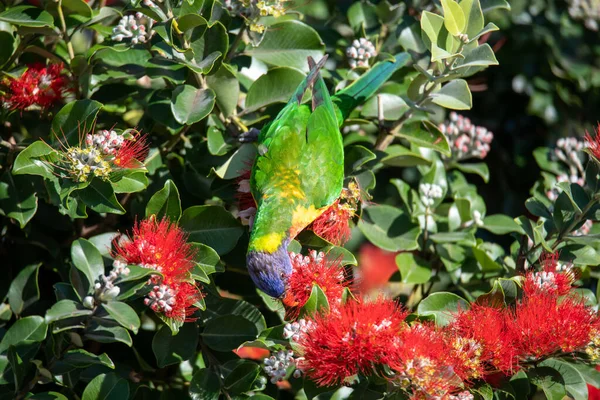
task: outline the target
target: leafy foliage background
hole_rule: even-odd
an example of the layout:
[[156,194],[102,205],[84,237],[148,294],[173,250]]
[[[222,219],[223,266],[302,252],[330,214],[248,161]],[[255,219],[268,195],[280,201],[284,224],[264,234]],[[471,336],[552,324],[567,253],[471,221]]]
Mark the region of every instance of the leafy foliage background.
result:
[[[380,53],[369,63],[388,62],[399,52],[409,52],[412,65],[400,68],[383,88],[383,119],[374,96],[344,122],[347,177],[354,177],[371,199],[354,222],[352,240],[340,250],[308,231],[299,237],[297,247],[325,249],[341,254],[349,275],[359,275],[367,242],[400,255],[395,261],[399,269],[381,290],[409,305],[418,315],[438,317],[456,305],[455,297],[444,297],[440,305],[420,301],[428,293],[451,292],[472,301],[497,289],[494,279],[519,275],[525,260],[534,265],[543,249],[555,250],[554,243],[569,246],[560,255],[581,269],[581,284],[594,307],[600,249],[593,226],[584,240],[569,235],[587,220],[597,220],[597,167],[590,161],[586,185],[562,186],[562,207],[583,212],[557,217],[555,204],[545,196],[561,169],[551,157],[557,139],[591,132],[598,119],[597,34],[569,15],[566,1],[480,1],[486,21],[497,24],[479,40],[494,52],[452,76],[442,60],[433,60],[432,38],[422,31],[423,11],[443,15],[441,3],[424,1],[312,1],[287,3],[285,16],[246,19],[227,10],[228,1],[200,0],[159,3],[65,0],[22,3],[7,0],[0,5],[0,65],[2,69],[4,101],[10,97],[9,82],[19,78],[31,63],[62,62],[71,83],[65,98],[50,107],[15,110],[6,105],[0,112],[1,128],[0,166],[1,292],[0,392],[4,398],[219,398],[289,398],[315,395],[318,389],[298,378],[286,389],[266,383],[259,361],[241,360],[232,350],[246,342],[269,338],[269,328],[282,325],[281,305],[256,291],[244,268],[249,229],[237,216],[237,182],[256,152],[254,144],[241,144],[238,137],[250,128],[259,129],[275,116],[307,72],[306,56],[330,55],[323,74],[333,94],[368,70],[350,69],[345,52],[355,38],[368,37]],[[134,270],[130,283],[124,282],[119,303],[130,307],[106,312],[95,326],[82,302],[97,276],[113,263],[108,250],[116,232],[128,233],[135,222],[153,214],[178,221],[198,250],[193,278],[206,292],[195,322],[177,324],[157,318],[136,294],[136,286],[147,279],[144,270]],[[112,178],[74,184],[52,172],[39,159],[57,157],[60,141],[75,147],[82,133],[114,128],[122,133],[134,129],[147,134],[150,150],[143,165]],[[419,131],[444,137],[435,127],[446,120],[452,108],[495,133],[486,162],[450,164],[440,155],[450,150],[446,140],[418,141]],[[429,249],[418,192],[419,183],[443,184],[446,201],[437,214],[433,243],[476,250],[458,264]],[[137,11],[157,21],[147,43],[111,40],[120,17]],[[427,73],[456,84],[442,101],[428,94]],[[362,382],[354,398],[383,398],[380,382]],[[401,221],[401,238],[386,236],[394,219]],[[537,390],[551,397],[543,382],[531,380],[531,396]],[[470,49],[452,43],[445,51],[463,56]],[[460,209],[457,222],[448,221],[451,208]],[[484,222],[480,228],[472,224],[476,210]],[[598,385],[600,379],[591,372],[584,381]],[[529,238],[534,249],[522,249]],[[252,24],[264,25],[265,30],[251,29]],[[483,389],[477,396],[490,398]],[[456,182],[449,190],[447,178]]]

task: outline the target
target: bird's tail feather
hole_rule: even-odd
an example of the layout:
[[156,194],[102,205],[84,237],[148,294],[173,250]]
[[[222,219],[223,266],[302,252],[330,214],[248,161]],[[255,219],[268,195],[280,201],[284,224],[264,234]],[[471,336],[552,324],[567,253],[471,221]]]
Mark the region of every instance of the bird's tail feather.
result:
[[324,66],[326,61],[327,61],[328,55],[325,54],[318,63],[315,63],[311,56],[309,62],[310,70],[307,76],[304,81],[300,84],[292,98],[299,104],[301,103],[305,93],[308,88],[312,87],[315,82],[320,75],[319,73],[320,69]]
[[396,71],[407,64],[410,59],[410,55],[405,52],[395,55],[395,61],[388,60],[380,61],[350,85],[334,95],[332,99],[338,110],[338,122],[341,126],[343,122],[357,106],[363,103],[370,97],[374,95],[378,90],[391,76]]

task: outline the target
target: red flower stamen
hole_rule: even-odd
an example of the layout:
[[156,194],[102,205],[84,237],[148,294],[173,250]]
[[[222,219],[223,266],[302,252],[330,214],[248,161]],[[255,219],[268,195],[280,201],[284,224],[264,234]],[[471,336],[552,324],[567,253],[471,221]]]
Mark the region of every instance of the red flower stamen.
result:
[[32,106],[36,105],[44,109],[62,100],[63,96],[67,89],[68,78],[60,73],[63,69],[63,64],[53,64],[46,66],[40,63],[36,63],[28,66],[28,68],[20,77],[9,82],[9,93],[5,95],[2,99],[12,109],[24,110]]
[[310,379],[314,380],[318,385],[325,386],[344,383],[346,379],[358,373],[372,374],[377,365],[391,363],[397,348],[400,344],[399,333],[404,327],[403,321],[408,313],[403,310],[393,301],[381,298],[373,302],[360,302],[350,301],[326,315],[316,315],[310,320],[312,324],[310,328],[300,336],[298,343],[301,347],[303,357],[297,366],[304,371]]
[[148,155],[149,149],[147,141],[147,135],[138,135],[136,137],[130,140],[125,140],[122,145],[117,151],[113,163],[121,168],[139,168]]
[[598,161],[600,161],[600,123],[596,129],[595,137],[593,137],[586,131],[585,135],[585,139],[587,146],[588,152]]

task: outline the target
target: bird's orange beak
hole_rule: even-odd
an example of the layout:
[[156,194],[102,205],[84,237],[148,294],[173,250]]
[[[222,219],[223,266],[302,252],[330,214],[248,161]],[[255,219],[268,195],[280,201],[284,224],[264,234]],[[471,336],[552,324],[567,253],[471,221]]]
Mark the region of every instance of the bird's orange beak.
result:
[[283,298],[282,297],[282,301],[283,305],[287,308],[290,308],[297,307],[299,303],[296,300],[291,291],[287,291],[287,292]]

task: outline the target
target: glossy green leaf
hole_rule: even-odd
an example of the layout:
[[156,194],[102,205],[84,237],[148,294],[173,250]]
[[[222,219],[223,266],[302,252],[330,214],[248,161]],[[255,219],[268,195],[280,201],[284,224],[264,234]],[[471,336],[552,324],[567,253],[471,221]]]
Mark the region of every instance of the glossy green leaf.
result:
[[84,317],[92,315],[92,310],[85,308],[81,303],[71,300],[67,299],[63,299],[52,305],[50,309],[46,311],[45,320],[46,324],[50,324],[54,322],[69,318],[78,317]]
[[434,103],[443,107],[456,110],[467,110],[472,108],[472,96],[466,81],[461,79],[456,79],[449,82],[438,91],[431,94],[432,100]]
[[182,213],[180,198],[178,190],[175,184],[172,180],[168,179],[165,183],[163,188],[156,192],[150,199],[146,207],[145,213],[147,218],[151,215],[155,215],[158,221],[164,218],[168,218],[172,221],[177,223]]
[[224,155],[230,150],[231,146],[227,143],[223,132],[215,127],[209,127],[207,134],[207,143],[209,152],[213,155],[220,156]]
[[39,8],[25,5],[21,6],[12,7],[0,13],[0,20],[18,26],[37,28],[42,27],[53,27],[53,19],[51,14]]
[[114,373],[109,373],[107,374],[101,374],[95,377],[86,387],[82,396],[82,400],[120,400],[127,399],[129,395],[129,385],[126,379],[121,378]]
[[194,355],[198,342],[198,327],[193,323],[187,323],[182,326],[176,335],[172,335],[171,331],[168,327],[164,326],[155,334],[152,343],[152,349],[157,361],[157,365],[161,368],[173,364],[177,364],[189,359]]
[[464,53],[464,58],[457,60],[456,64],[454,68],[457,69],[469,67],[484,67],[494,65],[499,65],[492,48],[486,43],[476,47],[470,51]]
[[215,104],[215,94],[213,90],[209,89],[199,89],[189,85],[181,85],[174,89],[171,101],[171,109],[174,117],[180,124],[191,125],[204,119],[212,111]]
[[38,200],[32,180],[28,178],[19,176],[14,176],[7,170],[0,178],[0,213],[17,221],[22,229],[29,223],[37,211],[38,207]]
[[524,234],[523,230],[514,220],[508,216],[500,214],[496,214],[494,215],[486,216],[483,221],[481,228],[489,231],[495,234],[502,235],[513,232]]
[[11,309],[14,314],[19,315],[23,312],[23,310],[37,301],[40,297],[40,293],[38,285],[38,275],[41,264],[34,264],[24,267],[11,282],[8,292],[8,301]]
[[204,343],[214,350],[219,351],[229,351],[235,349],[244,342],[256,339],[258,332],[256,325],[244,317],[237,315],[223,315],[210,320],[206,324],[204,331],[200,334]]
[[193,400],[219,400],[220,389],[219,378],[210,368],[204,368],[197,371],[194,375],[190,383],[189,394]]
[[291,20],[271,25],[259,46],[248,49],[246,53],[259,60],[275,66],[290,67],[304,71],[308,71],[307,57],[311,56],[317,61],[322,57],[324,50],[324,46],[317,32],[311,27],[299,21]]
[[53,170],[49,163],[57,161],[58,157],[58,152],[51,147],[46,143],[40,140],[34,142],[18,154],[13,165],[13,175],[21,175],[25,174],[34,175],[38,175],[48,179],[54,179],[55,177]]
[[446,292],[438,292],[430,295],[420,302],[417,309],[417,313],[422,316],[427,316],[431,315],[435,317],[436,324],[440,326],[446,326],[453,318],[452,313],[459,311],[464,311],[469,309],[469,303],[462,298],[452,293]]
[[441,0],[441,4],[443,9],[444,17],[444,24],[446,28],[452,35],[456,36],[463,32],[465,28],[466,24],[466,19],[463,11],[459,4],[453,0]]
[[216,102],[220,110],[226,118],[233,114],[235,111],[238,103],[240,90],[240,84],[231,66],[224,64],[216,73],[206,77],[207,86],[215,92],[216,98]]
[[410,108],[401,97],[393,94],[384,93],[372,97],[363,105],[361,113],[364,117],[373,118],[378,118],[379,114],[379,102],[381,102],[384,120],[391,121],[398,120],[403,114],[407,112]]
[[52,126],[51,131],[54,136],[56,142],[66,142],[71,145],[79,145],[79,139],[82,134],[90,132],[94,126],[97,114],[102,108],[104,104],[93,100],[85,99],[71,102],[67,104],[57,113],[52,121]]
[[244,231],[238,220],[236,219],[222,207],[218,206],[194,206],[185,210],[180,220],[180,226],[189,233],[189,240],[192,241],[202,243],[214,249],[220,254],[225,254],[233,249]]
[[241,363],[233,369],[225,379],[224,386],[227,391],[233,393],[243,393],[252,389],[254,383],[259,376],[261,368],[257,363],[249,361]]
[[305,74],[298,69],[286,67],[278,67],[270,69],[266,74],[259,77],[249,88],[245,103],[245,111],[253,111],[271,104],[288,102],[300,83],[304,80]]
[[323,291],[318,285],[314,284],[312,288],[310,297],[303,306],[301,310],[301,315],[305,316],[312,315],[316,313],[321,313],[326,314],[329,310],[329,303],[327,297]]
[[479,175],[484,181],[486,183],[489,181],[490,175],[489,169],[486,163],[480,162],[482,163],[456,163],[452,164],[453,167],[465,173],[474,174]]
[[26,344],[43,341],[46,337],[47,329],[47,325],[41,316],[29,316],[17,320],[8,330],[3,337],[0,343],[0,353],[4,352],[11,346]]
[[411,222],[410,218],[400,209],[385,205],[371,206],[364,209],[362,217],[358,224],[358,227],[368,240],[377,246],[388,251],[404,251],[415,250],[418,246],[417,239],[421,231],[419,227]]
[[90,293],[95,282],[100,276],[104,274],[104,264],[101,253],[99,251],[95,246],[85,239],[81,238],[74,241],[71,246],[71,257],[74,265],[87,279],[87,287],[88,293]]
[[125,210],[118,201],[115,195],[115,193],[110,183],[94,178],[87,187],[81,190],[77,191],[77,195],[85,204],[89,208],[99,213],[125,214]]
[[450,156],[450,149],[448,139],[439,129],[439,128],[429,121],[422,121],[403,125],[397,135],[407,140],[411,143],[417,146],[433,149],[447,156]]
[[102,304],[103,308],[108,312],[110,316],[122,326],[132,331],[136,335],[140,325],[140,320],[136,312],[130,306],[125,303],[117,301],[111,301]]
[[431,277],[432,273],[430,264],[420,257],[408,252],[397,254],[395,261],[400,272],[403,283],[414,284],[419,284],[428,282]]

